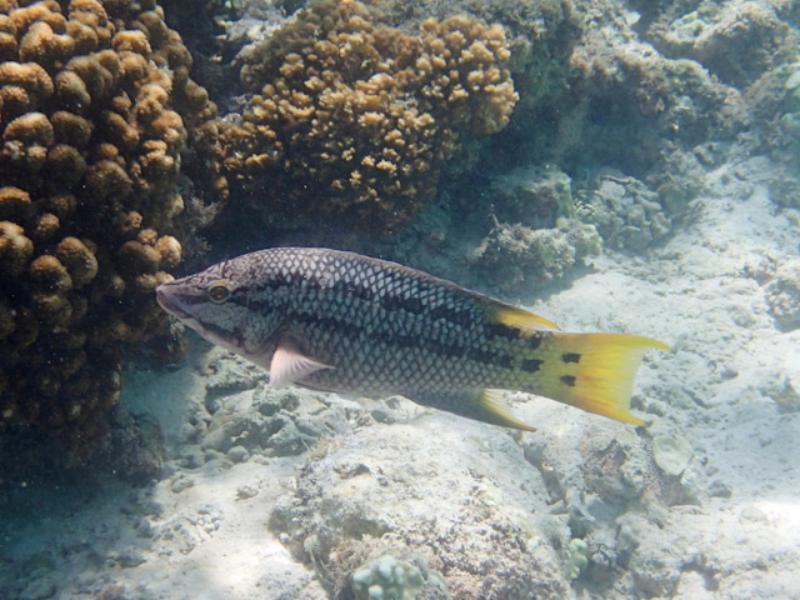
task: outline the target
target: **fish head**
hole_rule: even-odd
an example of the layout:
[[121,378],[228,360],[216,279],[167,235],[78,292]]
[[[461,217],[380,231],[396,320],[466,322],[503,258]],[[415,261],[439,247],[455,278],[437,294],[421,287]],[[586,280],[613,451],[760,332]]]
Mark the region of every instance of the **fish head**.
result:
[[212,266],[201,272],[161,284],[156,289],[156,300],[163,309],[210,342],[238,353],[260,363],[265,352],[272,352],[267,347],[279,324],[280,316],[274,311],[270,311],[266,303],[258,301],[257,295],[261,293],[258,280],[244,262],[233,259]]

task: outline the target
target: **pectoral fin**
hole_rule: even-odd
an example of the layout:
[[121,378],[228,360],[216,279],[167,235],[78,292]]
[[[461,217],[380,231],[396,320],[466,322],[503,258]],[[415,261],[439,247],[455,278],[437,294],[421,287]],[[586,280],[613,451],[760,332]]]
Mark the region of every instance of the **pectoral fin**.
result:
[[536,431],[534,427],[520,420],[512,414],[510,409],[502,399],[499,390],[486,389],[475,391],[439,392],[432,394],[418,394],[410,399],[418,403],[454,413],[478,421],[531,432]]
[[331,366],[304,355],[291,340],[285,339],[279,343],[272,357],[269,369],[270,375],[270,382],[273,387],[279,388],[300,381],[318,370],[333,368]]

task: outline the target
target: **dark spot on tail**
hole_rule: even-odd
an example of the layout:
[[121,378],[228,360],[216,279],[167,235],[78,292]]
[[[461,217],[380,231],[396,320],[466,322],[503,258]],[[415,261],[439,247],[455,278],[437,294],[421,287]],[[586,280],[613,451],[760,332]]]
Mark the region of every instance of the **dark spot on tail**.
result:
[[577,353],[563,353],[562,358],[563,362],[568,363],[578,363],[581,358],[581,354]]
[[573,387],[576,385],[576,380],[575,376],[569,375],[565,375],[560,378],[560,379],[564,384],[568,386]]

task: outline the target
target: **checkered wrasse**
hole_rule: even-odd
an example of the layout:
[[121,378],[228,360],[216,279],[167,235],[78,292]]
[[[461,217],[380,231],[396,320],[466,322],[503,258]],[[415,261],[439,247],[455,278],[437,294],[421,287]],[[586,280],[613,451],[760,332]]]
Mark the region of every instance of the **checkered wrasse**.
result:
[[394,394],[478,420],[528,430],[534,429],[512,415],[492,390],[516,390],[544,396],[632,424],[645,424],[630,413],[629,405],[634,376],[646,349],[667,349],[665,344],[648,338],[618,334],[565,334],[544,318],[419,271],[393,263],[346,252],[314,248],[276,248],[256,252],[218,263],[199,273],[159,286],[156,294],[162,307],[208,340],[240,354],[269,371],[272,385],[297,384],[323,390],[353,393],[376,397]]

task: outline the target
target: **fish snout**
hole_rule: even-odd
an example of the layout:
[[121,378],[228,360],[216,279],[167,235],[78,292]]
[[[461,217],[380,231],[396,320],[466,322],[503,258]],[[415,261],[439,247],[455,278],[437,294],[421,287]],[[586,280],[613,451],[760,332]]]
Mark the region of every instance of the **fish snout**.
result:
[[159,305],[167,312],[178,317],[183,316],[184,313],[181,309],[179,300],[174,288],[171,283],[164,283],[156,287],[156,299]]

